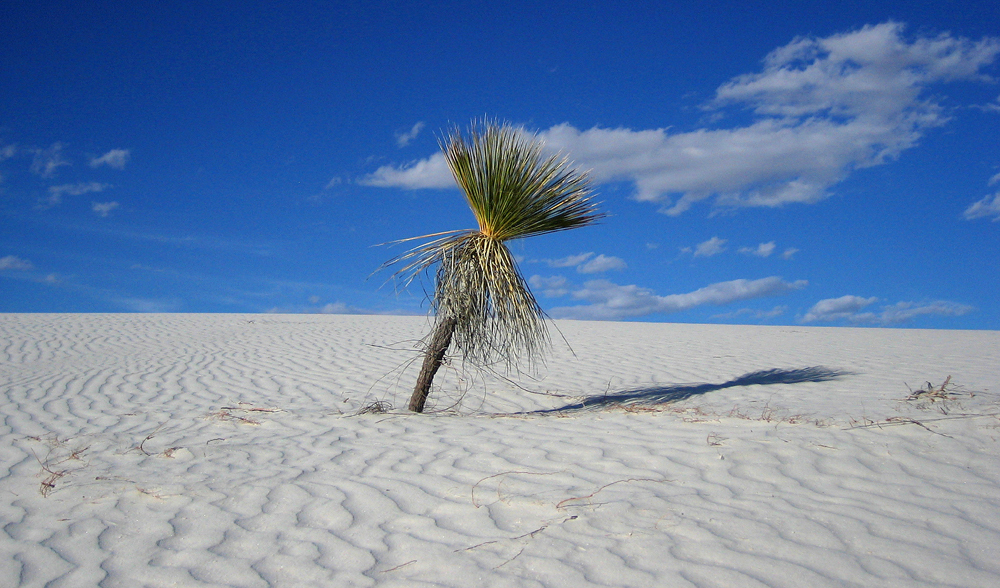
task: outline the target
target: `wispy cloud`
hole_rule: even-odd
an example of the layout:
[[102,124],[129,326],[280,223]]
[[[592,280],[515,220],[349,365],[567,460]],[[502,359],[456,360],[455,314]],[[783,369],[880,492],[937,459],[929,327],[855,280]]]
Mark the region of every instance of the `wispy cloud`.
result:
[[952,316],[961,316],[975,310],[971,306],[948,301],[936,301],[921,303],[905,301],[883,306],[880,312],[862,311],[879,300],[875,297],[867,298],[850,295],[846,295],[838,298],[825,299],[818,302],[802,317],[801,322],[817,322],[846,321],[857,324],[874,324],[887,325],[907,322],[919,316],[931,315]]
[[400,187],[408,189],[436,189],[457,187],[443,155],[439,152],[426,159],[419,160],[398,167],[389,165],[380,167],[374,172],[358,180],[358,184],[377,187]]
[[612,320],[656,314],[679,312],[703,305],[723,305],[739,301],[780,295],[807,286],[806,280],[787,282],[776,276],[754,280],[736,280],[716,283],[686,294],[658,295],[651,290],[634,285],[618,285],[605,280],[588,281],[582,289],[572,292],[573,298],[586,301],[591,304],[553,308],[551,312],[552,316],[559,318],[603,320]]
[[575,267],[585,262],[594,256],[594,252],[587,252],[558,259],[543,260],[551,267],[561,268],[564,267]]
[[794,255],[800,251],[799,249],[795,248],[787,248],[782,254],[782,258],[788,260],[792,259]]
[[421,121],[414,124],[412,128],[409,131],[396,133],[396,138],[397,146],[401,148],[405,147],[416,138],[425,127],[425,123]]
[[166,313],[175,312],[181,309],[183,305],[181,300],[175,298],[165,299],[137,298],[125,298],[115,298],[111,301],[116,303],[128,311],[140,313]]
[[1000,96],[998,96],[993,102],[982,105],[973,105],[973,107],[983,111],[990,112],[995,112],[1000,113]]
[[1000,222],[1000,191],[994,194],[987,196],[969,206],[964,212],[964,218],[971,220],[992,216],[994,222]]
[[627,264],[621,258],[599,254],[594,258],[577,266],[577,272],[585,274],[601,273],[609,271],[622,270],[627,268]]
[[693,253],[694,257],[711,257],[723,252],[726,250],[725,244],[727,243],[727,239],[721,239],[715,236],[712,237],[712,238],[697,245],[694,249]]
[[93,202],[92,205],[92,210],[100,216],[105,217],[109,216],[110,212],[115,209],[119,207],[119,203],[115,201],[110,202],[101,203]]
[[[590,169],[596,181],[632,180],[638,200],[658,203],[667,214],[680,215],[698,201],[712,198],[718,208],[773,207],[791,203],[813,203],[828,197],[831,187],[844,179],[852,170],[887,163],[918,143],[927,130],[946,124],[949,117],[935,96],[927,94],[934,84],[959,80],[982,80],[981,69],[993,62],[1000,51],[1000,38],[987,38],[977,41],[945,34],[905,39],[903,24],[889,22],[823,38],[803,37],[775,50],[765,58],[762,71],[739,76],[721,85],[705,108],[723,116],[727,107],[749,108],[756,118],[750,125],[672,133],[667,129],[592,128],[584,131],[563,123],[539,134],[550,149],[567,153],[580,167]],[[440,153],[403,166],[383,166],[360,181],[366,185],[412,188],[443,188],[455,185]]]
[[49,187],[50,196],[39,203],[42,207],[47,208],[55,206],[61,203],[63,195],[77,196],[89,193],[96,193],[101,192],[110,187],[110,185],[96,182],[82,182],[78,183],[58,185]]
[[97,158],[92,158],[89,163],[90,167],[94,168],[105,165],[114,169],[123,170],[130,157],[130,151],[125,149],[113,149]]
[[774,251],[777,245],[773,242],[763,243],[759,244],[756,248],[746,247],[741,247],[738,252],[745,255],[751,255],[765,258],[770,256]]
[[[963,213],[965,219],[970,220],[992,216],[994,222],[1000,222],[1000,192],[997,192],[992,195],[987,195],[982,199],[970,205]],[[988,185],[993,186],[1000,182],[1000,174],[997,174],[990,178]]]
[[777,306],[770,310],[764,310],[745,308],[733,312],[714,315],[709,318],[717,320],[730,320],[734,319],[747,318],[755,320],[766,320],[778,317],[787,312],[788,306]]
[[537,275],[533,275],[528,280],[529,286],[534,289],[541,291],[542,295],[548,298],[557,298],[566,295],[569,291],[567,287],[567,278],[560,276],[545,277]]
[[71,165],[62,155],[63,144],[57,141],[47,149],[32,149],[33,159],[30,169],[31,172],[44,178],[50,178],[54,176],[59,167]]
[[8,255],[0,258],[0,270],[29,270],[33,268],[32,262],[25,260],[13,255]]
[[802,319],[802,322],[825,321],[830,321],[848,318],[856,315],[858,311],[876,302],[878,297],[865,298],[852,295],[846,295],[838,298],[826,299],[817,302]]
[[620,258],[601,254],[595,256],[594,252],[587,252],[556,259],[548,259],[542,260],[550,266],[555,268],[574,267],[578,273],[590,274],[597,273],[601,273],[614,270],[621,270],[627,268],[626,262]]

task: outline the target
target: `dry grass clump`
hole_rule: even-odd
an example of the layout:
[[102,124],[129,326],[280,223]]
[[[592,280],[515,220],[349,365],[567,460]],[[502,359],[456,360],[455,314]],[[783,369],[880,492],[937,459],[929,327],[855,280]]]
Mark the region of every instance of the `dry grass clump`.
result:
[[[925,383],[924,387],[920,388],[915,391],[911,390],[907,400],[927,401],[932,402],[945,401],[953,399],[960,395],[959,389],[951,381],[953,376],[949,375],[940,386],[935,386],[929,381]],[[968,394],[970,397],[974,396],[973,392]]]
[[[53,436],[46,438],[34,436],[28,438],[29,440],[44,443],[49,447],[44,459],[39,458],[33,449],[32,452],[42,469],[41,475],[45,476],[40,483],[39,492],[43,497],[48,497],[56,488],[56,482],[72,472],[81,469],[87,465],[83,460],[83,455],[90,446],[81,446],[73,448],[68,447],[67,442]],[[65,465],[75,461],[75,465]]]
[[393,405],[386,401],[376,400],[362,407],[356,414],[360,415],[371,414],[384,414],[389,412],[393,409]]

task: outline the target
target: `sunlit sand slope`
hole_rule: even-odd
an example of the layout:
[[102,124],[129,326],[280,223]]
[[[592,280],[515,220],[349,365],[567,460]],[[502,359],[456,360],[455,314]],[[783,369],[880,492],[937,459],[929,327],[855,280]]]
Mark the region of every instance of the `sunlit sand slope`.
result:
[[541,586],[1000,587],[1000,332],[983,332],[560,322],[554,348],[539,373],[502,378],[452,362],[441,372],[424,416],[403,411],[415,374],[415,342],[428,331],[427,319],[410,317],[241,315],[0,315],[0,586],[50,587]]

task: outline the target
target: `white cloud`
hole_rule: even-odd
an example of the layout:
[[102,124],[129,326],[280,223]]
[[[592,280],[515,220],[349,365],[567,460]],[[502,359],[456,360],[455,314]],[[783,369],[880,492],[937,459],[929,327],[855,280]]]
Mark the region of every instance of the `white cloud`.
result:
[[90,167],[95,168],[102,165],[106,165],[114,169],[123,170],[130,157],[130,151],[125,149],[113,149],[101,156],[96,158],[92,158],[89,163]]
[[742,247],[738,250],[739,253],[747,255],[752,255],[760,257],[768,257],[772,254],[776,247],[775,242],[760,243],[756,248]]
[[585,274],[600,273],[608,271],[625,269],[627,266],[624,260],[617,257],[600,254],[598,256],[578,266],[577,271]]
[[[564,152],[583,168],[588,168],[597,182],[628,180],[635,183],[637,200],[660,203],[668,214],[679,215],[696,202],[713,197],[719,207],[780,206],[791,202],[813,203],[828,197],[830,188],[855,169],[886,163],[916,144],[928,130],[945,124],[949,117],[928,90],[937,82],[984,79],[979,70],[993,62],[1000,50],[1000,39],[986,38],[977,42],[947,34],[904,39],[903,25],[890,22],[824,38],[799,38],[767,55],[762,72],[739,76],[721,85],[706,108],[749,107],[758,118],[746,126],[672,133],[667,129],[637,130],[594,127],[584,132],[568,124],[554,126],[539,135],[551,150]],[[454,186],[441,154],[401,167],[385,166],[360,181],[367,185],[413,188]]]
[[577,272],[586,274],[625,269],[627,266],[624,260],[617,257],[600,254],[595,257],[594,252],[587,252],[556,259],[548,259],[542,260],[551,267],[558,268],[571,267],[575,267]]
[[32,262],[25,260],[13,255],[7,255],[7,256],[0,258],[0,270],[28,270],[33,268]]
[[68,161],[63,158],[61,152],[64,146],[62,143],[56,142],[47,149],[32,149],[34,155],[32,163],[30,167],[30,171],[35,174],[45,178],[50,178],[54,176],[59,167],[71,165]]
[[964,211],[963,215],[965,219],[970,220],[992,216],[994,222],[1000,221],[1000,191],[992,195],[989,195],[978,201],[972,204]]
[[0,161],[2,161],[14,157],[17,153],[17,146],[13,144],[8,145],[4,145],[3,147],[0,147]]
[[948,301],[934,301],[928,303],[900,302],[894,305],[883,307],[882,312],[877,315],[877,321],[883,324],[892,324],[906,322],[918,316],[926,315],[959,316],[965,315],[974,310],[971,306]]
[[61,203],[63,195],[77,196],[89,193],[94,193],[101,192],[110,187],[110,185],[96,182],[79,182],[81,183],[59,185],[49,187],[50,196],[40,203],[43,207],[50,207],[55,206]]
[[975,310],[970,306],[948,301],[934,301],[926,303],[917,303],[905,301],[883,306],[880,312],[859,312],[877,301],[875,297],[869,298],[847,295],[839,298],[820,300],[801,320],[802,322],[846,320],[858,324],[862,323],[887,325],[907,322],[917,317],[927,315],[960,316]]
[[396,133],[396,139],[398,147],[405,147],[417,137],[425,126],[425,123],[421,121],[414,124],[410,131],[401,133]]
[[551,315],[558,318],[605,320],[611,320],[655,314],[679,312],[704,304],[723,305],[738,301],[774,296],[805,287],[808,282],[801,280],[791,283],[783,281],[780,277],[773,276],[756,280],[741,279],[713,284],[690,293],[659,296],[651,290],[633,285],[621,286],[605,280],[588,281],[583,288],[572,293],[574,298],[591,302],[586,305],[560,307],[552,310]]
[[793,256],[801,250],[794,248],[787,248],[782,254],[782,258],[787,260],[792,259]]
[[979,105],[973,107],[986,112],[1000,112],[1000,95],[993,102],[983,105]]
[[447,188],[457,187],[453,177],[442,154],[439,152],[426,159],[416,161],[401,167],[397,167],[389,165],[380,167],[374,172],[358,180],[358,184],[377,187],[400,187],[408,189]]
[[[992,195],[988,195],[976,202],[972,204],[964,211],[963,215],[965,219],[970,220],[990,216],[994,216],[993,221],[996,222],[1000,221],[1000,191]],[[988,186],[993,186],[1000,182],[1000,172],[991,177],[988,181]]]
[[49,193],[56,195],[64,195],[76,196],[96,192],[101,192],[111,186],[110,185],[96,182],[82,182],[74,184],[67,184],[49,187]]
[[564,296],[568,293],[567,284],[567,278],[560,276],[543,277],[538,275],[533,275],[528,279],[529,286],[534,289],[541,290],[543,296],[550,298],[556,298]]
[[580,265],[595,256],[593,252],[587,252],[558,259],[550,260],[543,260],[551,267],[572,267]]
[[110,202],[101,203],[93,202],[92,205],[92,210],[100,216],[103,217],[107,217],[111,211],[119,207],[119,203],[115,201]]
[[850,295],[846,295],[838,298],[825,299],[818,302],[812,307],[802,319],[802,322],[825,321],[839,320],[853,316],[860,310],[870,305],[878,300],[876,297],[866,298]]
[[697,245],[693,252],[694,257],[710,257],[718,254],[726,250],[724,246],[727,240],[713,236],[712,238]]

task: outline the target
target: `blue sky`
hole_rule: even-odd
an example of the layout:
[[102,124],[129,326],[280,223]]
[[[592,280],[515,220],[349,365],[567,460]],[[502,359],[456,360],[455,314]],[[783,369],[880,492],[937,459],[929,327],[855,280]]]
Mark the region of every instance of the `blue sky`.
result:
[[757,324],[999,329],[1000,312],[1000,16],[994,2],[910,2],[635,2],[546,2],[439,3],[429,7],[407,2],[5,2],[0,16],[0,312],[281,312],[424,313],[427,308],[421,287],[398,293],[372,270],[401,250],[376,244],[475,224],[437,151],[437,137],[482,116],[522,126],[590,172],[608,217],[598,226],[510,243],[543,308],[556,318]]

